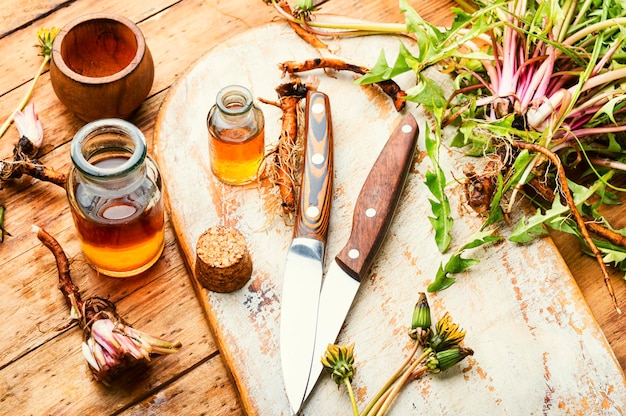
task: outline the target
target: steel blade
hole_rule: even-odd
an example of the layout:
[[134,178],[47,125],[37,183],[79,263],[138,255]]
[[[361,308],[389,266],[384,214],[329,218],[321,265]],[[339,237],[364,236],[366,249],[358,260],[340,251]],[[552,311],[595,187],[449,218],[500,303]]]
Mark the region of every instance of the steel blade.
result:
[[317,319],[317,331],[313,355],[308,384],[306,391],[305,398],[308,396],[314,387],[323,367],[321,363],[321,359],[329,344],[335,342],[360,286],[360,282],[354,279],[340,268],[334,260],[330,266],[326,275],[320,296],[319,305],[319,311]]
[[318,304],[323,273],[322,260],[324,248],[322,243],[316,240],[298,238],[293,240],[291,247],[288,253],[285,268],[285,279],[283,285],[283,299],[281,305],[280,340],[280,352],[283,376],[287,395],[293,414],[297,412],[304,399],[311,367],[315,342],[315,329],[317,324]]

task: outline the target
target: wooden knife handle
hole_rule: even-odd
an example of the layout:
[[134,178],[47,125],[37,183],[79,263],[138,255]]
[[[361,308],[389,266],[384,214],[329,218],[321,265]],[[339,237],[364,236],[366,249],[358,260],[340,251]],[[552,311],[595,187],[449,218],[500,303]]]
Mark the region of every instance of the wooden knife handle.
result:
[[407,114],[402,119],[387,142],[374,164],[367,177],[356,202],[351,233],[350,237],[346,245],[335,258],[339,266],[354,279],[360,282],[366,275],[381,245],[390,224],[411,167],[418,136],[418,128],[416,120],[411,114]]
[[331,202],[333,189],[333,146],[332,123],[329,99],[326,94],[316,91],[309,91],[307,95],[305,127],[306,131],[304,163],[299,201],[297,208],[293,237],[309,238],[326,242],[329,224]]

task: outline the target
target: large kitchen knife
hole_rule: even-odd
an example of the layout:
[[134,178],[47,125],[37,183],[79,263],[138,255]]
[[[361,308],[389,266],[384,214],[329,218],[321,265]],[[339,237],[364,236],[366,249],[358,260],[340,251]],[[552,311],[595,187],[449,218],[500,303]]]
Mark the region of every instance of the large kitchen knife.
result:
[[313,357],[319,297],[323,273],[323,263],[329,222],[333,182],[333,151],[332,128],[329,99],[324,93],[310,90],[307,95],[305,127],[306,131],[304,164],[299,201],[296,211],[296,217],[292,242],[287,255],[284,272],[280,325],[280,351],[282,370],[287,395],[293,414],[297,413],[304,399]]
[[403,117],[379,155],[365,181],[355,205],[351,233],[347,243],[332,262],[324,280],[320,296],[313,364],[312,363],[305,400],[313,388],[323,367],[320,361],[328,345],[335,342],[355,296],[373,261],[383,241],[390,224],[411,167],[418,136],[418,127],[415,119],[410,113]]

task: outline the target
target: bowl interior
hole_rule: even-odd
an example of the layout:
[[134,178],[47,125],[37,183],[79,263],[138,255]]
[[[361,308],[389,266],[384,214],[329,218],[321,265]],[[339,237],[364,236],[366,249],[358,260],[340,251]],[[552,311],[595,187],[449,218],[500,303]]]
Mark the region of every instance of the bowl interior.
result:
[[60,46],[61,56],[66,66],[74,72],[83,76],[96,78],[109,76],[118,73],[128,66],[136,56],[138,48],[138,42],[137,37],[133,30],[121,22],[112,19],[98,18],[79,23],[66,33]]

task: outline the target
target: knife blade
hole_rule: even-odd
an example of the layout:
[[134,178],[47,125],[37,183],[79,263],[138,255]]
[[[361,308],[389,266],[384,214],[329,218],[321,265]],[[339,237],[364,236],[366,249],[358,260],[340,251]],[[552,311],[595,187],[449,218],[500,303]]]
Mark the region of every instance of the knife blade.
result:
[[305,400],[313,389],[322,369],[321,359],[328,345],[335,342],[363,279],[365,278],[385,237],[410,170],[419,132],[416,120],[411,114],[406,114],[394,130],[371,169],[356,200],[351,231],[348,241],[332,262],[326,274],[320,296],[313,364],[312,363]]
[[305,125],[306,137],[302,179],[292,241],[285,264],[281,306],[280,329],[280,348],[281,364],[286,393],[293,413],[297,413],[304,399],[313,356],[318,307],[318,301],[323,274],[323,266],[330,213],[333,184],[333,146],[332,125],[329,100],[325,94],[317,91],[309,91],[307,95]]

